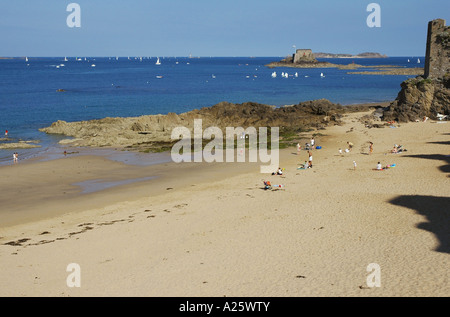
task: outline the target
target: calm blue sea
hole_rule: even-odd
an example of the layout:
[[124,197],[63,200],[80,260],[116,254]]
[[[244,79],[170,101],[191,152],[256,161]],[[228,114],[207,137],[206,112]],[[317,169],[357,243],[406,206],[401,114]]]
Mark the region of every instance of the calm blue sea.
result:
[[[180,113],[226,101],[237,103],[250,101],[279,106],[324,98],[336,103],[347,104],[390,101],[396,98],[401,82],[412,76],[347,75],[348,70],[328,69],[303,69],[281,68],[269,69],[263,65],[282,59],[280,57],[190,58],[168,57],[160,58],[161,65],[155,65],[156,57],[133,58],[117,57],[75,57],[43,58],[28,57],[28,63],[25,58],[0,60],[0,139],[7,128],[11,141],[28,140],[39,140],[42,148],[34,150],[19,150],[21,158],[34,156],[55,146],[61,138],[38,132],[39,128],[48,126],[56,120],[74,121],[123,116],[135,116],[173,112]],[[409,67],[423,67],[424,57],[395,57],[384,59],[354,59],[355,63],[366,65],[395,65]],[[14,151],[0,150],[0,162],[10,160]],[[344,64],[352,63],[352,59],[325,59],[331,63]],[[290,78],[281,78],[281,72],[289,72]],[[279,74],[275,79],[270,76],[275,71]],[[319,73],[324,73],[325,77],[321,78]],[[66,91],[57,92],[58,88]]]

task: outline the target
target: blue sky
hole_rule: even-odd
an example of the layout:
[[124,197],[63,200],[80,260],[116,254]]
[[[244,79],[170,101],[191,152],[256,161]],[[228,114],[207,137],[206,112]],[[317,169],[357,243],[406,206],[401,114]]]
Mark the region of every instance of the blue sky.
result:
[[[450,0],[388,0],[382,1],[344,0],[283,0],[162,0],[158,1],[148,0],[73,0],[69,1],[59,0],[0,0],[0,56],[186,56],[190,53],[195,56],[285,56],[293,52],[293,44],[298,48],[310,48],[315,52],[347,53],[378,52],[392,56],[424,56],[428,21],[442,17],[449,25]],[[369,28],[365,22],[370,12],[366,12],[367,4],[377,2],[381,7],[381,28]],[[81,28],[68,28],[66,18],[70,13],[65,10],[70,2],[78,3],[81,8]]]

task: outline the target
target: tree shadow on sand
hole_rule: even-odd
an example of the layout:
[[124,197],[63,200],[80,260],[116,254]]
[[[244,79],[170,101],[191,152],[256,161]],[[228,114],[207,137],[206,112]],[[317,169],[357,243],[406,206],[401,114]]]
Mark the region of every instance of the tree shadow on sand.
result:
[[445,165],[439,167],[440,170],[444,173],[450,173],[450,157],[449,155],[435,154],[421,154],[419,155],[407,155],[404,157],[420,158],[425,159],[429,159],[438,160],[442,161],[446,163]]
[[416,211],[427,218],[428,222],[423,222],[417,225],[417,228],[428,231],[434,234],[439,241],[439,246],[434,250],[438,252],[450,253],[450,212],[448,207],[450,204],[450,198],[448,197],[425,196],[417,195],[403,195],[405,196],[400,196],[389,201],[392,205],[402,206]]

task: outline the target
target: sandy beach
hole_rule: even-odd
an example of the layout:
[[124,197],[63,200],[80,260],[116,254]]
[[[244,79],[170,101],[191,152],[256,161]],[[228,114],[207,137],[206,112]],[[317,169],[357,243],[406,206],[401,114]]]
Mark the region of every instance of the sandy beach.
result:
[[[26,162],[0,167],[0,296],[146,296],[231,297],[390,296],[450,296],[450,226],[448,207],[450,202],[449,151],[450,123],[432,121],[408,123],[382,128],[367,128],[357,119],[367,113],[351,113],[344,116],[345,124],[303,134],[305,144],[314,132],[321,150],[313,149],[313,169],[297,170],[298,165],[308,159],[307,151],[297,152],[295,148],[280,150],[280,164],[284,171],[282,177],[259,173],[259,163],[168,163],[146,166],[127,164],[96,156],[70,156],[44,162]],[[81,267],[81,287],[68,288],[66,267],[75,262]],[[380,287],[369,287],[367,266],[374,263],[380,266]],[[285,186],[282,190],[263,190],[263,179]],[[104,182],[92,192],[77,184]],[[399,154],[389,153],[395,144],[402,144],[407,151]],[[346,148],[348,141],[354,143],[352,151],[341,155],[337,150]],[[383,171],[374,171],[377,163],[396,166]],[[373,153],[369,155],[369,141],[374,143]],[[121,185],[107,188],[109,184]]]

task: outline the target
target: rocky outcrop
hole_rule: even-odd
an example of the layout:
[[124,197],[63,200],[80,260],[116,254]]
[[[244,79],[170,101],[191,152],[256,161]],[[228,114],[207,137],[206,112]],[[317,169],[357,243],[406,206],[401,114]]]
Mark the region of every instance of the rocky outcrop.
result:
[[383,119],[389,121],[395,120],[403,122],[419,120],[425,117],[436,119],[438,114],[450,115],[450,60],[449,27],[445,27],[445,21],[441,19],[429,21],[428,28],[425,67],[424,77],[419,76],[413,79],[409,79],[401,84],[401,90],[396,99],[383,113]]
[[18,141],[20,142],[8,143],[0,143],[0,149],[10,149],[8,150],[15,149],[24,149],[39,148],[42,146],[33,144],[31,143],[36,143],[39,141]]
[[394,121],[405,122],[419,120],[426,116],[432,119],[437,119],[437,113],[449,115],[450,111],[450,78],[447,76],[441,79],[426,79],[419,76],[415,78],[407,80],[401,84],[401,90],[396,99],[383,113],[383,119],[387,121]]
[[224,131],[226,127],[277,127],[300,131],[311,127],[318,128],[331,124],[339,124],[339,120],[343,113],[356,110],[354,107],[335,104],[325,99],[321,99],[278,108],[273,106],[250,102],[239,104],[223,102],[216,105],[180,114],[170,113],[166,115],[151,115],[127,118],[108,118],[97,120],[74,122],[56,121],[49,127],[39,130],[51,134],[62,134],[74,138],[69,140],[65,139],[61,143],[77,146],[85,146],[134,147],[154,144],[158,145],[170,143],[172,130],[177,127],[187,127],[192,133],[194,126],[194,119],[202,119],[202,129],[213,126],[218,127]]

